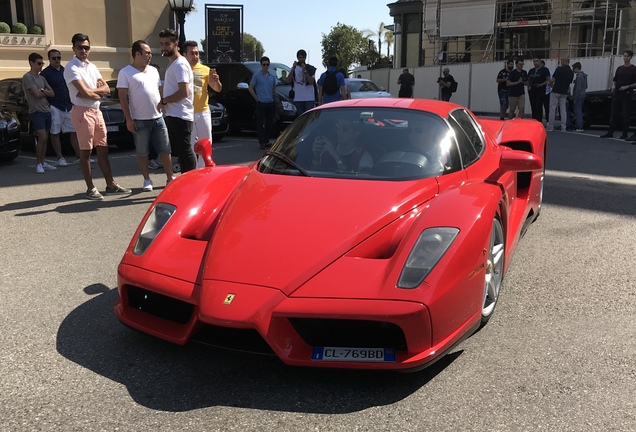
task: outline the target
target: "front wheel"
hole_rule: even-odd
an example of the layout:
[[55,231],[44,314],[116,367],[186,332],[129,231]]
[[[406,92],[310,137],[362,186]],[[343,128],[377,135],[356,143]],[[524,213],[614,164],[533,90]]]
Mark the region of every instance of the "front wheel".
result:
[[503,228],[499,217],[497,214],[493,220],[488,251],[488,255],[486,265],[486,272],[484,284],[484,291],[481,322],[482,326],[486,324],[493,314],[499,295],[502,283],[505,257],[505,250]]

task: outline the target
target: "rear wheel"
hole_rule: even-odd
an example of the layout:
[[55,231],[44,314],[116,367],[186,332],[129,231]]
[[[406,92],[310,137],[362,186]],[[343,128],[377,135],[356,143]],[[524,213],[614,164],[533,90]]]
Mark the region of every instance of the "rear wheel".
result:
[[489,244],[484,285],[484,292],[482,310],[482,317],[481,321],[482,325],[486,324],[492,315],[494,311],[502,284],[505,254],[504,237],[502,225],[499,217],[497,214],[493,220]]

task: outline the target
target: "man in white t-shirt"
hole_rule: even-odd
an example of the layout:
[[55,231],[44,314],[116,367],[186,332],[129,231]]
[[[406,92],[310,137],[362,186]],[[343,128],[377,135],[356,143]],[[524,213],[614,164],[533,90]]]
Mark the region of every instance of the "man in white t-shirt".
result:
[[103,116],[99,108],[101,98],[110,93],[110,89],[103,79],[100,72],[94,64],[87,60],[91,49],[89,38],[86,34],[76,33],[72,38],[72,48],[75,54],[74,58],[68,62],[64,71],[64,77],[68,87],[71,101],[74,105],[71,112],[71,120],[76,130],[80,152],[80,165],[84,179],[88,188],[86,198],[93,200],[102,200],[103,196],[93,184],[90,162],[90,157],[93,147],[95,147],[99,165],[107,184],[105,191],[106,195],[130,194],[132,191],[117,184],[112,176],[110,163],[108,157],[107,132]]
[[178,35],[173,29],[164,29],[159,34],[162,56],[169,58],[169,65],[165,74],[163,92],[164,96],[156,107],[160,110],[165,110],[165,122],[167,126],[171,146],[178,155],[182,174],[196,168],[196,158],[190,143],[194,119],[193,92],[194,82],[192,70],[188,62],[178,51]]
[[315,107],[315,93],[314,89],[316,68],[311,65],[306,63],[307,54],[304,49],[297,50],[297,61],[294,61],[291,71],[285,82],[292,83],[293,93],[293,100],[296,107],[298,116]]
[[149,175],[148,158],[150,142],[152,142],[160,156],[161,162],[169,183],[173,178],[171,155],[168,133],[162,114],[157,108],[161,98],[160,92],[161,82],[159,74],[155,67],[149,66],[152,58],[152,53],[147,43],[141,39],[132,43],[133,64],[125,67],[119,72],[117,86],[119,98],[126,120],[127,129],[133,133],[139,167],[144,178],[143,191],[153,191],[153,184]]

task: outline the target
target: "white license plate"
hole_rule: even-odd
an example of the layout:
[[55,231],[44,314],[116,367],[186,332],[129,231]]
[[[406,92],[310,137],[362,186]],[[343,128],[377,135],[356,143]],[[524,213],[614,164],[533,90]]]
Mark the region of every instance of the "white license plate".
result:
[[396,362],[396,357],[395,348],[355,348],[333,347],[313,347],[312,360],[321,361],[338,361],[361,362]]
[[212,121],[212,125],[215,126],[219,126],[220,124],[220,120],[213,119],[215,120]]
[[106,126],[107,132],[117,132],[119,131],[119,127],[117,126]]

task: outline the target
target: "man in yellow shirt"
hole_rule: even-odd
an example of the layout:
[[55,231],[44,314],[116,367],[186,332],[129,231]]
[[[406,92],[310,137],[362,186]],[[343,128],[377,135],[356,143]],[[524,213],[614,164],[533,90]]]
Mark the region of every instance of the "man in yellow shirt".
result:
[[[221,92],[222,86],[215,69],[211,69],[199,62],[199,54],[198,43],[195,41],[186,41],[184,45],[185,57],[192,68],[194,79],[194,121],[191,139],[192,147],[200,138],[208,138],[212,143],[212,130],[211,119],[208,102],[208,86],[217,92]],[[197,169],[204,166],[203,160],[197,156]]]

